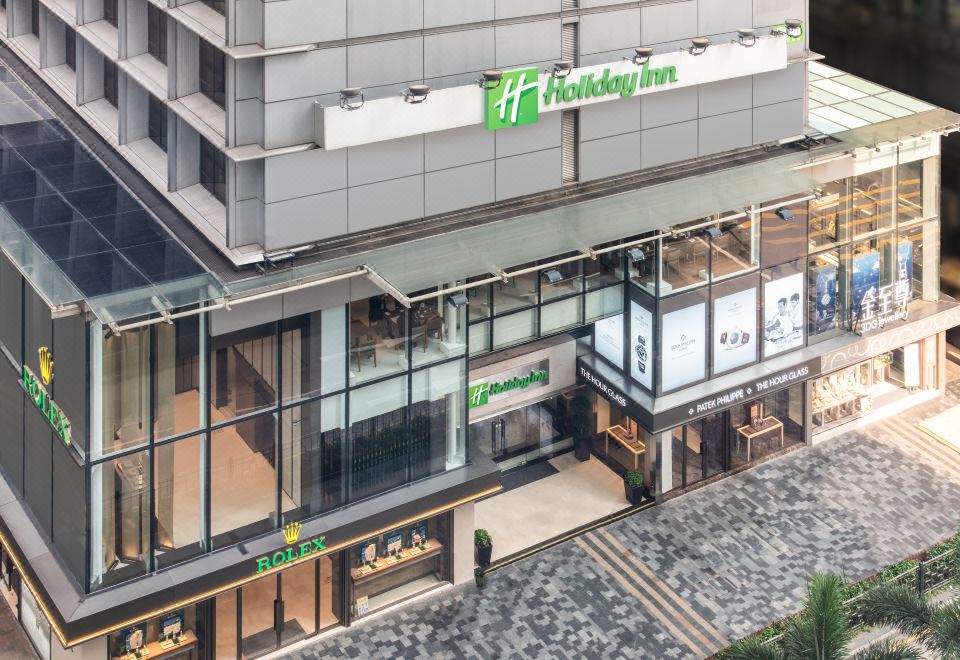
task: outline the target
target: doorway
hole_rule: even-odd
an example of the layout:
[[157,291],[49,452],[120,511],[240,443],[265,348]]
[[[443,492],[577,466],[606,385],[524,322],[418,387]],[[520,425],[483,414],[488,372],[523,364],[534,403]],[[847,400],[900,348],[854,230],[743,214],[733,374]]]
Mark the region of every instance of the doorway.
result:
[[471,444],[485,453],[504,471],[525,465],[541,458],[554,455],[572,447],[572,440],[568,434],[567,407],[573,392],[559,395],[474,422],[469,427]]

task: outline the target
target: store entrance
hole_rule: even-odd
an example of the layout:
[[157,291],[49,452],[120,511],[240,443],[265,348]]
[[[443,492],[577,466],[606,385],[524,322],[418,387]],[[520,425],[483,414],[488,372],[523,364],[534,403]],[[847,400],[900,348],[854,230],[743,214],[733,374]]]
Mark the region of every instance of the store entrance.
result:
[[568,429],[567,410],[573,392],[556,395],[550,398],[474,422],[469,426],[471,446],[477,447],[491,458],[503,471],[525,465],[540,458],[553,455],[573,447]]

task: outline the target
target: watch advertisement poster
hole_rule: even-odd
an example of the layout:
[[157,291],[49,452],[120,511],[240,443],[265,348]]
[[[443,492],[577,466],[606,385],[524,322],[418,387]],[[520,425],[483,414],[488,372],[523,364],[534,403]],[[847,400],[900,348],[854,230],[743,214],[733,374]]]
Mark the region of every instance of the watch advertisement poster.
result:
[[597,321],[594,325],[594,344],[596,352],[615,365],[622,369],[623,365],[623,313]]
[[816,314],[815,327],[818,334],[834,328],[836,323],[837,270],[835,266],[831,264],[816,265],[810,271],[815,274],[816,300]]
[[764,284],[764,357],[768,357],[803,345],[804,335],[803,273],[796,273]]
[[701,303],[663,315],[662,324],[663,339],[662,344],[662,388],[666,391],[675,389],[689,383],[702,380],[705,375],[706,344],[705,337],[706,313],[706,303]]
[[756,328],[757,292],[755,288],[745,290],[714,299],[714,345],[713,349],[715,373],[725,372],[753,362],[756,358]]
[[631,301],[631,316],[630,333],[632,345],[631,356],[631,375],[636,381],[649,390],[653,390],[653,314],[635,301]]
[[880,279],[880,254],[877,250],[854,255],[852,261],[851,290],[851,307],[853,319],[859,318],[861,311],[861,305],[865,296],[870,289],[874,289],[874,294],[879,289]]

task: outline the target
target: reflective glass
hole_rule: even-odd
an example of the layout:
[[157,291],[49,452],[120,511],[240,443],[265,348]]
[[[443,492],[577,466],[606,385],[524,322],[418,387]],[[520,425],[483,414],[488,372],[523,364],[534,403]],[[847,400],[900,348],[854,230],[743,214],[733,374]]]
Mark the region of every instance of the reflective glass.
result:
[[90,571],[91,585],[95,590],[145,573],[150,543],[150,473],[148,452],[143,451],[95,465],[91,469],[91,522]]
[[407,368],[406,344],[408,335],[408,313],[400,303],[385,294],[381,294],[364,300],[350,302],[350,341],[349,348],[350,376],[356,383],[377,378],[403,370]]
[[155,554],[159,566],[166,566],[188,559],[201,553],[205,536],[204,511],[205,490],[204,481],[203,436],[194,436],[156,447],[154,461],[155,519],[157,540]]

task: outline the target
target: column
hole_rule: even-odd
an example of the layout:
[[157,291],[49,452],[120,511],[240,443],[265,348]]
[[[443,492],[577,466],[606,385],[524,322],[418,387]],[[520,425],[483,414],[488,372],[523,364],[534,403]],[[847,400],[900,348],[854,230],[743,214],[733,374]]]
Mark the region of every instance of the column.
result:
[[673,489],[672,446],[672,431],[667,430],[656,435],[657,455],[659,460],[657,464],[660,475],[657,485],[656,494],[656,498],[658,502],[662,501],[662,495]]

